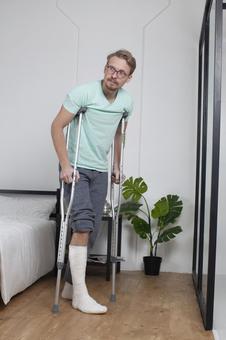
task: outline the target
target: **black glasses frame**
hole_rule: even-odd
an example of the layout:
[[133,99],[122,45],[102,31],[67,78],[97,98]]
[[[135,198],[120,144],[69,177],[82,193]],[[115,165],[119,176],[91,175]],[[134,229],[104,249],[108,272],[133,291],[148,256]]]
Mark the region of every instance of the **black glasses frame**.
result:
[[116,74],[119,79],[121,79],[125,78],[129,76],[124,70],[116,70],[114,66],[107,64],[106,67],[111,74],[117,73]]

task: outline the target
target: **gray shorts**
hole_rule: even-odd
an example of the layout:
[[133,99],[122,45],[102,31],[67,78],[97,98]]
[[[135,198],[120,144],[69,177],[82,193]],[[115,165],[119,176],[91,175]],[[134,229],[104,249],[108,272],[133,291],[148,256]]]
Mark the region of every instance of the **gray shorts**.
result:
[[[91,232],[89,239],[89,245],[92,246],[97,236],[100,224],[101,224],[103,210],[107,193],[108,179],[108,172],[99,172],[99,171],[82,168],[78,168],[79,173],[80,177],[78,181],[75,185],[75,191],[74,198],[71,210],[69,224],[73,232]],[[71,189],[71,184],[65,184],[65,200],[69,202]]]

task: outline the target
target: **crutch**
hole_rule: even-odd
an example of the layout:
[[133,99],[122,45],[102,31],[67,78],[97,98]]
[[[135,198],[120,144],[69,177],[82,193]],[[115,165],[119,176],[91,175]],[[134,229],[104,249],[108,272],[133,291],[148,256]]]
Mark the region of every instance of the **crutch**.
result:
[[[61,277],[62,270],[64,266],[65,251],[68,226],[68,223],[71,209],[74,196],[75,186],[76,179],[77,165],[79,150],[81,130],[82,121],[83,115],[88,108],[82,106],[76,114],[74,119],[78,117],[77,134],[76,147],[74,161],[73,179],[72,184],[70,198],[67,210],[65,215],[64,206],[64,180],[61,181],[60,204],[61,218],[61,222],[59,240],[58,248],[57,265],[57,276],[54,303],[52,307],[52,313],[59,313],[59,296]],[[70,123],[67,130],[66,139],[66,146],[68,151],[69,138],[70,134]]]
[[[117,256],[118,233],[119,216],[120,212],[121,200],[122,185],[123,179],[123,165],[124,157],[125,135],[125,119],[128,115],[127,111],[124,111],[120,124],[121,124],[121,139],[120,162],[120,175],[118,189],[118,196],[117,205],[115,209],[114,202],[114,184],[111,179],[111,188],[110,195],[112,214],[112,241],[111,252],[112,274],[112,290],[110,298],[111,303],[116,301],[116,288],[115,290],[116,282],[116,267],[117,263],[123,261],[123,259]],[[113,142],[111,152],[111,169],[113,173],[114,159],[114,144]]]

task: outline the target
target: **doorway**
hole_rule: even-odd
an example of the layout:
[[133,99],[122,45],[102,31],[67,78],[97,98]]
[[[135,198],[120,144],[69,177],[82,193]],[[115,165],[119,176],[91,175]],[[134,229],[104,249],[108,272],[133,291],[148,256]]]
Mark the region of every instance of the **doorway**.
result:
[[196,181],[195,207],[194,230],[193,259],[193,280],[201,312],[205,329],[209,331],[213,326],[214,292],[215,284],[216,249],[218,214],[219,165],[220,143],[221,113],[221,91],[222,67],[223,11],[226,7],[222,0],[207,0],[204,13],[199,44],[198,98],[197,139]]

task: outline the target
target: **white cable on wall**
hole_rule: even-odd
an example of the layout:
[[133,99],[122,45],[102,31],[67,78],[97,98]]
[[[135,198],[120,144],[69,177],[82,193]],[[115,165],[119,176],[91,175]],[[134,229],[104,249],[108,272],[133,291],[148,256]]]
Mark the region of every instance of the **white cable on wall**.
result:
[[59,4],[60,0],[56,0],[56,7],[61,13],[64,16],[68,19],[75,28],[77,31],[77,44],[75,41],[76,51],[76,60],[74,73],[75,79],[74,78],[74,83],[77,83],[78,75],[79,56],[79,48],[80,32],[80,28],[71,18],[60,6]]

